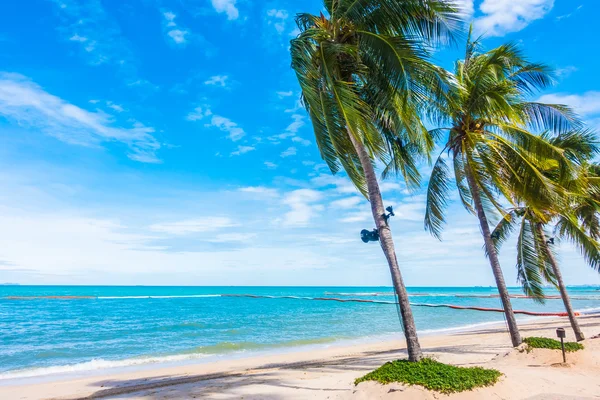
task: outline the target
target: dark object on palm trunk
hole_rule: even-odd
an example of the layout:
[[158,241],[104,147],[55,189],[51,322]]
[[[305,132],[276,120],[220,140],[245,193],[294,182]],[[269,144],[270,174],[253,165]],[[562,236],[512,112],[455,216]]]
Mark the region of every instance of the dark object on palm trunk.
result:
[[379,241],[379,234],[377,229],[373,229],[372,231],[366,230],[368,229],[363,229],[360,234],[361,236],[361,240],[365,243],[367,243],[371,241]]

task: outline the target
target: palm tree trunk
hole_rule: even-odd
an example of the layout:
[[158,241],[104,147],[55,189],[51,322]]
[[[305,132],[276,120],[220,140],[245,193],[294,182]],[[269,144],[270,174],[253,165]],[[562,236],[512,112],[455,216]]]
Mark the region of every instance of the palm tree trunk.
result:
[[466,175],[470,188],[485,244],[486,249],[502,303],[512,342],[514,347],[519,346],[522,342],[521,338],[511,304],[509,295],[499,261],[495,246],[494,246],[488,222],[484,210],[479,189],[472,175],[470,168],[467,163],[466,168]]
[[537,223],[536,226],[537,233],[541,239],[542,246],[544,247],[553,270],[564,305],[577,341],[581,341],[585,339],[574,313],[566,287],[564,283],[560,269],[554,255],[548,247],[543,227],[541,223]]
[[409,361],[415,362],[421,360],[423,356],[418,338],[415,324],[407,293],[399,267],[395,251],[391,230],[384,217],[385,210],[376,175],[373,166],[372,161],[363,144],[350,132],[348,132],[349,136],[358,155],[365,174],[369,199],[371,206],[373,216],[380,238],[380,244],[388,263],[392,278],[394,288],[398,298],[404,332],[407,344],[407,348]]

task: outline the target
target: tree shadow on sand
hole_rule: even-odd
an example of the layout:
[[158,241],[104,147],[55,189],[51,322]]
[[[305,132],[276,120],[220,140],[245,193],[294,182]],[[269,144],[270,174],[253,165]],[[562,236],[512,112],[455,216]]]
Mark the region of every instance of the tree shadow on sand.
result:
[[[115,379],[96,381],[91,385],[102,388],[82,399],[119,399],[123,398],[150,399],[209,398],[216,397],[220,399],[258,399],[273,400],[287,398],[280,394],[282,388],[306,393],[306,397],[311,397],[310,393],[326,392],[350,395],[354,389],[352,385],[324,386],[322,380],[307,379],[305,380],[289,377],[287,372],[302,370],[308,373],[315,372],[322,374],[345,372],[356,372],[357,376],[372,371],[389,361],[407,358],[406,351],[401,350],[366,351],[355,356],[337,357],[332,359],[290,363],[272,363],[240,372],[227,372],[207,374],[168,376],[164,375],[137,379],[121,380]],[[432,348],[427,349],[427,353],[478,354],[493,354],[487,349],[464,345]]]

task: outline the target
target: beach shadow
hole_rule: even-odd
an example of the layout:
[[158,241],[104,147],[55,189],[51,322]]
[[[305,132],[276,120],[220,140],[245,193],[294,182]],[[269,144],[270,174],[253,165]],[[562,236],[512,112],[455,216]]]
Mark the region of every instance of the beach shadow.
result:
[[[297,379],[287,378],[287,371],[303,370],[307,373],[327,374],[348,371],[355,373],[356,377],[373,370],[390,361],[406,358],[406,350],[393,350],[369,351],[355,355],[324,360],[317,360],[289,363],[268,363],[247,371],[175,376],[167,376],[161,375],[147,378],[124,380],[103,380],[94,382],[93,386],[102,388],[89,396],[81,399],[115,399],[135,397],[141,399],[211,398],[228,399],[240,398],[243,392],[244,399],[258,399],[273,400],[287,397],[276,393],[291,391],[300,392],[305,391],[307,399],[311,397],[310,393],[324,392],[329,393],[349,393],[354,389],[350,384],[343,387],[313,386],[309,383],[323,385],[322,381],[307,379],[306,383]],[[462,345],[437,347],[424,349],[429,354],[441,354],[445,353],[458,354],[497,354],[497,352],[475,346]]]
[[256,392],[256,395],[250,394],[243,395],[244,399],[254,399],[277,400],[286,398],[284,396],[273,393],[272,386],[280,386],[295,390],[309,390],[336,391],[342,389],[330,388],[314,388],[288,384],[284,382],[273,372],[253,373],[254,372],[235,373],[202,374],[180,377],[168,377],[160,376],[142,379],[124,380],[106,380],[97,382],[93,385],[109,388],[99,390],[86,397],[77,398],[78,400],[97,399],[126,399],[134,397],[141,399],[178,399],[211,398],[216,396],[220,399],[240,399],[245,387],[255,387],[249,393]]
[[433,347],[425,348],[424,351],[426,353],[444,353],[464,355],[473,354],[483,354],[496,355],[500,351],[505,349],[499,347],[497,348],[495,347],[491,348],[487,345],[484,347],[476,345],[458,345],[456,346]]
[[[340,370],[369,371],[379,366],[390,359],[383,356],[389,352],[382,352],[382,356],[370,359],[359,357],[349,357],[332,360],[301,362],[286,364],[268,364],[242,372],[203,374],[179,376],[158,376],[147,378],[124,380],[104,380],[92,383],[93,386],[103,388],[86,397],[77,399],[117,399],[133,397],[143,399],[167,399],[210,398],[218,395],[218,399],[238,399],[243,395],[244,399],[263,399],[274,400],[286,397],[275,393],[274,387],[297,391],[318,392],[348,392],[351,388],[325,387],[314,387],[300,384],[295,380],[285,378],[286,372],[301,369],[310,372],[315,370],[321,373],[336,372]],[[246,387],[252,387],[252,390],[244,391]],[[255,395],[249,394],[255,391],[260,392]],[[308,393],[307,398],[311,397]]]
[[[135,379],[109,379],[94,381],[91,386],[98,390],[90,395],[80,399],[121,399],[130,398],[151,400],[170,399],[216,398],[221,399],[253,399],[276,400],[292,397],[315,398],[320,391],[326,396],[351,395],[354,387],[351,383],[353,379],[373,370],[390,361],[407,358],[406,349],[394,349],[392,350],[374,350],[326,359],[286,363],[267,363],[248,370],[190,375],[168,376],[164,375]],[[423,349],[426,354],[435,356],[444,354],[461,355],[486,355],[495,356],[511,348],[500,344],[488,345],[484,340],[481,344],[428,347]],[[318,375],[339,373],[341,371],[347,373],[348,381],[344,383],[313,378]],[[452,334],[457,336],[465,334],[503,332],[503,329],[487,329],[473,332]],[[556,327],[556,322],[547,322],[541,321],[542,329],[522,329],[523,331],[548,329]],[[588,317],[579,319],[585,326],[599,317]],[[304,371],[306,376],[297,373],[298,370]],[[465,363],[461,365],[481,364],[477,363]],[[538,399],[542,397],[532,397],[531,400]]]

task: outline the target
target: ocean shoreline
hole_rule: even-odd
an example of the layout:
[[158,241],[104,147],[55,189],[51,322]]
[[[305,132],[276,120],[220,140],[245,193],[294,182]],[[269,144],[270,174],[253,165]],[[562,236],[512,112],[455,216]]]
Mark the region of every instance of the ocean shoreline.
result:
[[[388,361],[407,357],[402,339],[378,343],[344,346],[285,354],[264,355],[235,360],[224,360],[211,363],[134,370],[126,372],[106,371],[100,375],[32,383],[15,382],[11,385],[0,386],[0,398],[39,399],[122,398],[139,400],[166,398],[172,399],[203,398],[213,399],[230,398],[259,399],[281,398],[344,399],[400,398],[435,399],[436,395],[419,387],[407,387],[397,384],[386,386],[373,383],[353,384],[356,378]],[[458,399],[503,398],[517,399],[534,398],[564,398],[574,393],[591,398],[599,392],[600,384],[595,378],[600,372],[600,339],[590,339],[600,332],[600,315],[587,315],[580,318],[581,324],[588,339],[584,342],[585,350],[568,356],[568,368],[555,368],[561,358],[560,352],[548,350],[535,351],[531,353],[512,349],[506,329],[486,327],[465,332],[440,335],[422,336],[421,341],[425,354],[446,363],[469,366],[477,365],[498,369],[505,375],[495,386],[451,396]],[[552,336],[557,325],[568,328],[568,318],[544,319],[520,324],[524,336]],[[572,332],[567,328],[567,340],[573,340]]]
[[[182,352],[178,354],[159,356],[151,355],[115,360],[94,359],[87,362],[68,365],[22,369],[0,373],[0,386],[4,386],[23,383],[36,383],[77,378],[91,377],[108,373],[124,373],[139,370],[149,370],[211,363],[290,354],[367,345],[403,340],[402,331],[392,334],[373,335],[351,338],[338,338],[314,339],[323,343],[315,343],[295,345],[278,344],[266,345],[264,350],[239,350],[214,354]],[[501,328],[505,323],[504,319],[439,329],[428,329],[418,331],[420,337],[432,337],[474,332],[483,328]],[[537,316],[519,318],[519,322],[523,324],[533,323],[537,321],[550,320],[555,317]],[[90,369],[80,368],[88,364]]]
[[[395,306],[360,302],[314,301],[325,297],[340,296],[344,299],[393,300],[393,293],[382,287],[356,287],[250,288],[230,287],[217,290],[213,287],[98,287],[48,286],[33,287],[19,286],[0,288],[0,332],[6,345],[0,348],[0,386],[16,381],[37,382],[41,380],[66,379],[106,373],[210,363],[266,356],[318,351],[347,346],[360,346],[403,339]],[[414,307],[414,312],[419,332],[420,338],[504,326],[503,313],[458,310],[447,308]],[[447,303],[469,307],[498,308],[499,299],[490,297],[492,288],[434,288],[410,287],[410,294],[419,297],[419,302],[435,305]],[[555,312],[562,309],[562,301],[554,299],[548,300],[546,306],[541,306],[528,299],[514,298],[514,309]],[[586,300],[574,300],[574,306],[580,310],[599,310],[595,291],[593,296],[584,296]],[[521,324],[552,317],[537,317],[518,315]],[[590,288],[579,288],[579,293],[588,295]],[[244,297],[247,293],[264,297],[255,299]],[[231,294],[235,296],[222,296],[216,292]],[[16,297],[28,300],[12,300]]]

